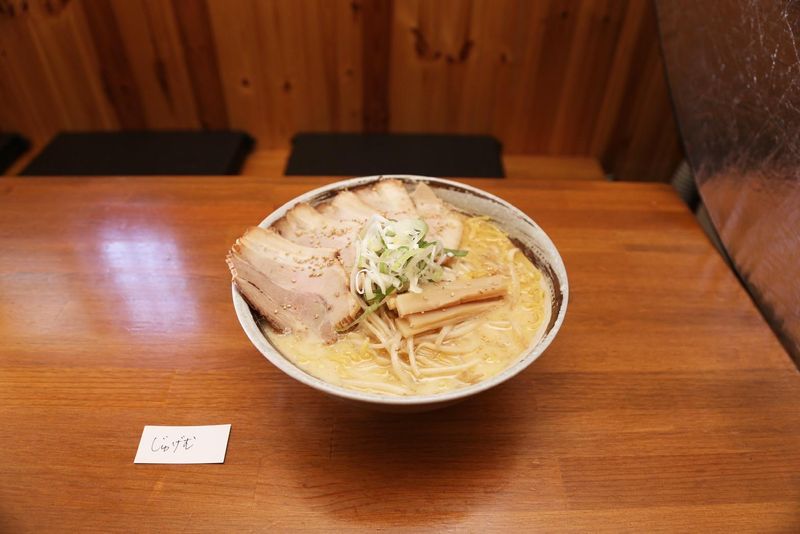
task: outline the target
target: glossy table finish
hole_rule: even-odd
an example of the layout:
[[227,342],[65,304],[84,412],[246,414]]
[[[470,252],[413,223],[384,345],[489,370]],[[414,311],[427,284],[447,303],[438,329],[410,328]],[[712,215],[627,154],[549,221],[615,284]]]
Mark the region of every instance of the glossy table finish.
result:
[[[52,530],[155,531],[266,531],[319,528],[331,531],[355,529],[545,531],[685,530],[796,531],[800,526],[800,376],[747,296],[675,194],[666,185],[579,181],[469,180],[515,203],[542,225],[560,249],[570,277],[571,299],[564,327],[549,350],[525,372],[500,388],[443,411],[408,416],[374,413],[334,401],[282,375],[248,343],[233,314],[225,252],[237,236],[283,202],[327,180],[243,177],[0,178],[0,531]],[[233,423],[226,464],[187,466],[133,465],[133,459],[144,424],[193,425]]]

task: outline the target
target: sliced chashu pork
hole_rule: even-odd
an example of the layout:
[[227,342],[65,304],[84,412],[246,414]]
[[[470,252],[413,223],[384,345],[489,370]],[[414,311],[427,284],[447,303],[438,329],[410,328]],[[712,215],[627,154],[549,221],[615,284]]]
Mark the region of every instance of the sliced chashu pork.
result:
[[278,330],[286,332],[307,331],[327,342],[333,342],[336,338],[336,330],[348,326],[354,319],[360,307],[358,303],[348,290],[348,278],[342,266],[337,259],[335,249],[306,247],[283,238],[273,230],[253,226],[231,248],[227,260],[234,280],[245,299],[255,308]]
[[463,231],[462,216],[452,209],[436,195],[432,189],[425,183],[419,183],[411,196],[418,213],[427,222],[429,229],[427,241],[440,241],[446,249],[459,249]]
[[352,191],[345,190],[337,193],[331,201],[318,207],[320,212],[326,217],[332,220],[353,222],[362,225],[368,221],[370,217],[378,212],[364,202]]
[[415,219],[420,217],[403,183],[398,180],[391,179],[380,181],[370,188],[364,188],[356,190],[356,193],[363,202],[376,210],[387,218],[396,220],[407,219]]
[[319,247],[335,249],[339,253],[342,264],[347,274],[351,270],[355,261],[355,248],[353,244],[358,235],[362,224],[354,220],[339,219],[321,214],[318,210],[306,203],[300,203],[288,211],[284,218],[275,223],[275,227],[283,238],[308,247]]

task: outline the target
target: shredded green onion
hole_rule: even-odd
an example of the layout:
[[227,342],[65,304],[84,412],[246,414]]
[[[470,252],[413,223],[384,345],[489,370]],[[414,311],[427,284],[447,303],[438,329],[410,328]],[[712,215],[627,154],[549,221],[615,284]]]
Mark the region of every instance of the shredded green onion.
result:
[[394,292],[394,288],[391,289],[388,294],[382,296],[379,300],[377,299],[373,303],[368,305],[367,307],[363,309],[361,315],[359,316],[350,324],[343,330],[346,330],[351,328],[358,324],[368,316],[378,310],[381,306],[385,304],[386,299]]
[[359,320],[378,309],[390,294],[406,292],[421,292],[420,283],[441,281],[444,272],[442,263],[452,257],[464,257],[468,251],[452,249],[445,249],[439,241],[425,241],[428,230],[427,224],[421,219],[390,220],[375,214],[363,229],[356,244],[357,258],[351,275],[350,286],[353,293],[367,304]]
[[444,250],[446,255],[453,257],[463,257],[467,255],[467,251],[465,250],[455,249],[451,249],[445,248]]

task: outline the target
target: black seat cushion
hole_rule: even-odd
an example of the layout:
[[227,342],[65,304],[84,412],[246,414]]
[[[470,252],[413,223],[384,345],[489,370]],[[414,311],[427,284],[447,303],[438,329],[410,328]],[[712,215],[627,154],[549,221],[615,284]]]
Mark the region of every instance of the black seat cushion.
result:
[[292,141],[292,148],[285,172],[286,175],[363,175],[386,174],[417,174],[433,176],[484,177],[504,177],[500,142],[492,136],[472,135],[390,134],[348,134],[302,133],[295,136]]
[[30,143],[24,138],[16,134],[10,133],[0,134],[0,174],[4,173],[19,157],[29,149]]
[[238,173],[247,155],[253,147],[253,140],[247,133],[236,131],[130,131],[126,132],[96,132],[62,133],[56,136],[24,170],[21,175],[224,175]]

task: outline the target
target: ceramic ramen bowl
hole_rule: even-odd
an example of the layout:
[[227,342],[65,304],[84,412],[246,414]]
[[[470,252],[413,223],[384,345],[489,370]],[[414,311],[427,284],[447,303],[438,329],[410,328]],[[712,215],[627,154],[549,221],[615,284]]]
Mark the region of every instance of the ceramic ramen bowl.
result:
[[512,378],[533,363],[551,344],[563,323],[567,308],[569,289],[565,266],[554,244],[544,231],[527,215],[506,201],[475,187],[452,181],[429,177],[409,175],[383,175],[356,178],[337,182],[311,191],[297,197],[280,207],[264,219],[259,226],[267,228],[283,217],[295,204],[305,202],[315,205],[329,199],[341,190],[368,185],[382,179],[395,178],[411,186],[418,181],[426,182],[441,198],[457,209],[469,215],[485,215],[491,217],[543,274],[550,291],[551,314],[542,336],[521,353],[515,362],[498,374],[472,385],[440,394],[396,396],[358,391],[332,384],[309,374],[284,357],[272,344],[259,325],[258,318],[232,283],[232,293],[235,312],[248,338],[263,356],[291,378],[334,397],[383,411],[402,412],[418,412],[446,406],[490,389]]

